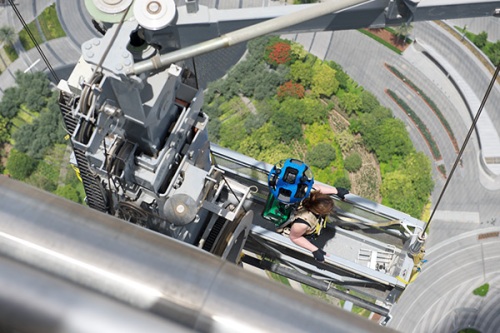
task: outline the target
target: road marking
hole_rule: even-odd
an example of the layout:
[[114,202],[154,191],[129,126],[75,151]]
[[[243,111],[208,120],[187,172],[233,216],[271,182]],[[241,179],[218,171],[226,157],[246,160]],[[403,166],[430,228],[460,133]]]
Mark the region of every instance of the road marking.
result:
[[480,224],[480,217],[479,212],[452,211],[446,211],[436,211],[433,218],[443,221],[450,222],[475,223]]

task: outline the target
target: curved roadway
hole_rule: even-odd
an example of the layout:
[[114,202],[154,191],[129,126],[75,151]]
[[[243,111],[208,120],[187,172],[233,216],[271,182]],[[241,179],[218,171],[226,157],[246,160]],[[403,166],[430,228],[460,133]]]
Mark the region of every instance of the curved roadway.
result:
[[[457,332],[465,328],[474,328],[483,333],[492,332],[497,332],[500,325],[500,261],[500,228],[493,227],[485,229],[468,232],[443,242],[427,251],[426,257],[428,262],[423,265],[423,271],[414,283],[410,284],[405,293],[391,311],[393,317],[388,326],[404,333],[431,332]],[[489,283],[489,292],[483,297],[473,294],[474,290],[486,283]]]

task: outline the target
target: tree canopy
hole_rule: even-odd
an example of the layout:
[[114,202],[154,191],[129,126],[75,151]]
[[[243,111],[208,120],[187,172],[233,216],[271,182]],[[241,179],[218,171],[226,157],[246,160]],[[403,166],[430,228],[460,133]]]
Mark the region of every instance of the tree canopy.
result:
[[316,62],[313,67],[313,75],[311,85],[311,87],[313,94],[319,97],[323,96],[326,97],[330,97],[338,91],[339,84],[335,77],[335,70],[326,64],[322,62]]
[[63,128],[62,120],[58,105],[56,103],[56,98],[55,95],[45,103],[49,103],[48,107],[43,110],[38,118],[35,118],[31,124],[28,123],[21,126],[18,130],[14,132],[12,136],[15,141],[15,148],[20,151],[27,154],[33,158],[40,159],[44,156],[47,149],[55,144],[64,142],[65,132]]
[[[264,37],[249,42],[249,50],[245,59],[236,65],[223,80],[211,84],[207,90],[204,109],[211,118],[209,129],[211,140],[215,139],[220,144],[262,161],[273,163],[292,157],[303,159],[311,166],[315,179],[331,185],[351,188],[349,172],[355,172],[361,168],[363,162],[360,155],[352,150],[366,147],[376,155],[380,165],[383,186],[381,192],[385,204],[418,217],[427,201],[433,186],[430,174],[430,163],[425,155],[416,153],[403,122],[393,117],[391,110],[380,105],[375,96],[362,88],[345,73],[339,65],[332,61],[322,61],[305,51],[303,47],[296,43],[280,40],[276,37]],[[338,123],[335,118],[337,114],[330,111],[338,104],[348,115],[350,127],[335,133],[331,129]],[[247,107],[249,98],[255,107]],[[379,182],[375,173],[374,181]],[[279,61],[270,61],[269,57]]]
[[334,148],[330,144],[324,143],[320,143],[311,149],[307,154],[306,161],[311,165],[323,169],[329,166],[331,162],[336,159],[336,152]]
[[25,154],[14,149],[10,153],[6,166],[9,173],[14,179],[20,180],[24,180],[30,176],[35,169],[37,164],[36,160]]

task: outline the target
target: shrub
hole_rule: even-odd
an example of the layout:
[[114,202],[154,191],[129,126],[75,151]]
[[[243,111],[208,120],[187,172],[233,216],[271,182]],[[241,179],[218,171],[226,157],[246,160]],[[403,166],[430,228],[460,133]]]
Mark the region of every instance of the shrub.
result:
[[324,143],[320,143],[317,145],[308,152],[306,158],[309,164],[318,168],[323,169],[329,166],[331,162],[336,159],[336,152],[334,148],[330,144]]
[[287,81],[289,82],[286,82],[282,85],[278,87],[277,91],[277,95],[279,100],[283,100],[285,97],[289,97],[301,99],[304,97],[305,91],[304,87],[300,84],[298,83],[294,83],[291,81]]
[[349,190],[351,189],[351,183],[349,179],[345,177],[338,178],[335,182],[334,186],[337,187],[341,187],[345,188]]
[[10,175],[15,179],[20,180],[24,180],[30,176],[35,169],[37,164],[36,160],[25,154],[14,149],[10,153],[10,155],[7,161],[7,168]]
[[54,193],[57,195],[75,202],[80,203],[81,203],[81,201],[78,192],[75,188],[70,185],[65,185],[61,187],[58,187],[56,191]]
[[292,60],[291,47],[289,41],[278,41],[266,47],[266,62],[273,66],[277,66],[281,64],[290,64]]
[[347,156],[344,162],[344,166],[347,171],[350,172],[355,172],[359,170],[361,168],[362,164],[362,160],[359,154],[358,153],[354,153],[348,156]]

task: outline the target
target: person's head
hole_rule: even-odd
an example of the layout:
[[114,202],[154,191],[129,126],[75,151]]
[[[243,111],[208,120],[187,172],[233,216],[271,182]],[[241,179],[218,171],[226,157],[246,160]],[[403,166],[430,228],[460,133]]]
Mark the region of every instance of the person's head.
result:
[[334,206],[334,202],[332,198],[328,195],[324,194],[320,192],[315,191],[311,192],[310,196],[304,200],[302,205],[308,210],[314,214],[323,216],[329,214],[333,211]]

